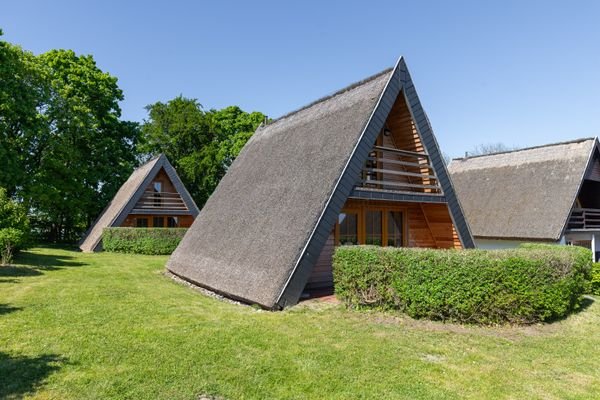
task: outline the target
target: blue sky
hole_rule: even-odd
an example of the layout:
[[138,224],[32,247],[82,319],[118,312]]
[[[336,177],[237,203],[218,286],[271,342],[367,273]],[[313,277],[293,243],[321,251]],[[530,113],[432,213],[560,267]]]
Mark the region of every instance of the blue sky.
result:
[[248,111],[258,110],[274,118],[394,64],[399,55],[405,56],[417,89],[444,153],[458,157],[478,144],[502,142],[508,145],[528,146],[600,134],[600,1],[500,1],[496,2],[432,1],[409,2],[391,1],[268,1],[241,2],[162,1],[20,1],[3,1],[0,10],[0,23],[5,39],[37,54],[53,48],[66,48],[94,56],[99,66],[118,78],[126,100],[121,104],[124,118],[141,121],[146,117],[144,105],[182,95],[199,99],[206,109],[236,104]]

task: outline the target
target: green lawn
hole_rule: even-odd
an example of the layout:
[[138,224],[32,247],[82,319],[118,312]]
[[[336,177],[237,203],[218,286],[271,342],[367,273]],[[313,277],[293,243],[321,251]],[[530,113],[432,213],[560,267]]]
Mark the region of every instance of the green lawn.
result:
[[266,312],[213,299],[177,283],[162,274],[166,257],[82,253],[52,248],[38,248],[22,254],[14,267],[0,267],[0,398],[73,399],[196,399],[203,393],[226,399],[551,399],[600,399],[600,304],[594,302],[577,315],[550,325],[515,328],[480,328],[419,321],[378,313],[347,312],[340,306],[304,304],[283,312]]

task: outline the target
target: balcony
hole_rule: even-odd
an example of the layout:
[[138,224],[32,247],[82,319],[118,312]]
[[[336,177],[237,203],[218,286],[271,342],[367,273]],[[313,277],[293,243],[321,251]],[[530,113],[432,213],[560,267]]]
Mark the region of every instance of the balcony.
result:
[[568,222],[567,229],[572,230],[600,230],[600,209],[581,208],[577,208],[572,210],[570,217]]
[[375,146],[370,154],[364,167],[357,187],[361,189],[410,193],[442,194],[442,190],[437,177],[432,166],[428,155],[424,153],[402,150],[378,146]]
[[146,191],[134,207],[135,212],[150,211],[189,211],[185,203],[179,193],[157,192]]

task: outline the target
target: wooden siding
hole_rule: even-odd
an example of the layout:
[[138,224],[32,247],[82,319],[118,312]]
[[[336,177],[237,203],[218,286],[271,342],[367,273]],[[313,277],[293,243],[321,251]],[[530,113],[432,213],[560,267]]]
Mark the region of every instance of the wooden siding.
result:
[[335,247],[334,232],[331,232],[327,239],[322,251],[321,252],[309,277],[307,284],[307,289],[314,289],[329,288],[333,286],[332,259]]
[[[162,168],[147,186],[144,190],[142,195],[133,208],[134,212],[140,214],[144,212],[144,210],[159,211],[163,211],[168,214],[171,211],[178,211],[185,212],[189,210],[181,195],[177,190],[175,186],[163,168]],[[161,188],[160,193],[154,191],[154,183],[157,182],[161,184]]]
[[[455,228],[452,222],[447,204],[428,204],[412,203],[408,220],[409,242],[411,247],[454,248],[462,248],[461,243]],[[425,224],[425,230],[422,229],[423,221]],[[421,226],[421,229],[416,228]]]
[[441,188],[430,162],[429,156],[423,145],[403,95],[396,99],[382,131],[379,134],[363,170],[362,176],[361,187],[372,189],[391,191],[428,193],[441,193]]
[[[178,218],[179,222],[179,227],[183,228],[187,228],[191,226],[195,218],[191,215],[162,215],[140,214],[129,214],[126,218],[124,222],[119,226],[124,227],[137,227],[136,218],[147,218],[148,222],[148,227],[153,227],[153,219],[156,217],[161,217],[166,218],[172,216]],[[167,222],[165,219],[164,223],[164,227],[167,227]]]
[[599,156],[595,154],[593,158],[592,162],[586,174],[585,179],[592,180],[598,182],[600,182],[600,158]]
[[404,96],[398,96],[395,102],[391,112],[386,122],[387,127],[391,130],[393,142],[396,147],[400,149],[416,152],[426,152],[416,128],[405,100]]
[[153,191],[153,182],[161,182],[162,186],[162,191],[165,192],[169,192],[173,193],[177,192],[176,188],[175,187],[166,173],[164,169],[165,168],[162,168],[153,180],[152,183],[150,183],[146,189],[146,191]]
[[[403,209],[406,221],[407,247],[436,248],[448,249],[453,248],[462,248],[460,240],[455,227],[452,222],[447,204],[403,202],[375,201],[371,200],[348,199],[343,209],[380,208],[392,207]],[[309,290],[329,287],[333,286],[332,259],[335,248],[335,240],[333,231],[328,237],[309,278],[306,287]]]

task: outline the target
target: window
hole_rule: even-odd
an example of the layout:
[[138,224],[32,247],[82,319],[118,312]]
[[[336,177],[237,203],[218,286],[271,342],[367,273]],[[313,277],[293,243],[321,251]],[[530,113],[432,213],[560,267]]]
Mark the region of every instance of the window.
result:
[[354,209],[345,209],[339,214],[335,232],[336,245],[354,245],[361,244],[381,246],[400,247],[404,246],[406,241],[406,236],[405,227],[406,221],[403,209],[399,207],[380,205],[375,205],[371,207],[367,204],[360,204]]
[[161,215],[160,217],[154,217],[153,220],[153,227],[164,227],[164,219]]
[[358,238],[358,213],[349,212],[339,214],[338,218],[339,230],[338,241],[338,245],[355,245],[359,243]]
[[387,216],[387,246],[399,247],[403,246],[403,217],[401,212],[397,211],[388,211]]
[[168,227],[173,228],[178,227],[178,217],[168,217],[167,221],[167,225]]
[[382,217],[382,211],[376,210],[367,210],[365,214],[365,230],[366,228],[365,243],[368,245],[376,245],[381,246],[383,242]]
[[136,226],[141,228],[145,228],[148,227],[148,219],[146,218],[136,218]]

